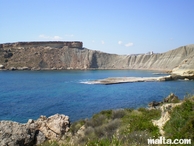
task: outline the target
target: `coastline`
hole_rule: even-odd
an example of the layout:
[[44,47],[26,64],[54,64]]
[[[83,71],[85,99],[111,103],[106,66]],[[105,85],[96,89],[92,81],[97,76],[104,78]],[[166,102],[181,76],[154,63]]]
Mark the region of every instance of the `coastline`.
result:
[[[128,109],[110,110],[102,111],[93,115],[92,119],[86,119],[77,121],[72,124],[70,122],[69,117],[61,114],[56,114],[49,117],[43,116],[36,120],[29,119],[27,123],[22,124],[17,122],[9,121],[0,121],[0,130],[8,135],[6,137],[0,134],[0,144],[6,145],[16,145],[19,143],[25,145],[41,145],[45,146],[53,144],[66,144],[77,145],[79,144],[84,145],[89,143],[93,144],[95,143],[99,144],[105,138],[109,138],[112,142],[119,141],[123,145],[130,144],[134,142],[138,142],[139,144],[143,144],[147,143],[147,139],[151,137],[156,138],[162,136],[166,137],[173,136],[177,137],[168,133],[166,133],[166,129],[170,127],[172,132],[174,131],[173,125],[169,125],[168,121],[174,121],[176,114],[175,110],[183,110],[186,112],[192,112],[187,110],[188,103],[192,107],[194,104],[193,95],[182,100],[172,93],[164,99],[156,104],[155,100],[153,103],[149,104],[149,108]],[[187,114],[189,121],[193,117]],[[125,137],[130,135],[133,136],[132,140],[129,136],[126,140]],[[188,136],[187,131],[186,133],[182,133]],[[134,140],[134,134],[137,134]],[[99,137],[98,141],[94,140]],[[188,125],[187,120],[185,125]],[[180,115],[177,116],[181,119]],[[183,108],[179,108],[181,105]],[[139,124],[141,125],[139,128]],[[141,140],[145,139],[145,141]]]
[[[108,78],[86,82],[92,84],[101,84],[105,85],[118,84],[140,82],[157,82],[161,81],[184,80],[194,80],[194,71],[191,56],[186,54],[184,57],[176,57],[180,50],[187,49],[185,48],[181,48],[161,54],[147,55],[143,54],[135,56],[131,55],[131,56],[111,54],[104,53],[83,48],[82,47],[82,43],[75,44],[71,42],[68,44],[53,44],[49,46],[45,46],[45,44],[40,43],[36,46],[32,41],[32,44],[21,46],[16,43],[16,48],[9,48],[9,44],[7,47],[0,47],[1,51],[0,61],[0,71],[52,71],[59,70],[57,71],[93,70],[136,70],[155,71],[167,73],[171,74],[167,76],[151,77],[118,77]],[[35,127],[40,124],[29,120],[27,128],[31,127]],[[59,127],[54,137],[58,137],[60,129]],[[48,118],[43,116],[39,121],[43,121]],[[34,137],[34,132],[36,133],[36,131],[32,130],[33,132],[30,136]],[[193,51],[193,48],[186,48],[189,50]],[[54,131],[50,126],[48,129],[52,129]],[[10,120],[8,123],[12,123]],[[40,136],[41,134],[40,130],[39,128]],[[171,62],[168,64],[169,60]],[[170,59],[169,53],[171,57]],[[185,52],[181,53],[184,54]]]

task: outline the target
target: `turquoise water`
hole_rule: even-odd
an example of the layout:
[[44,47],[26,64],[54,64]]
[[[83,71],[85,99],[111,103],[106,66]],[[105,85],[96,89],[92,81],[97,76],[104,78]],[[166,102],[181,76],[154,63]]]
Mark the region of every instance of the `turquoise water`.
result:
[[194,94],[194,81],[180,81],[158,82],[143,82],[108,85],[99,85],[85,84],[83,83],[91,80],[107,78],[108,77],[125,77],[123,76],[132,77],[144,77],[155,76],[152,71],[122,70],[90,70],[88,71],[0,71],[0,120],[11,120],[21,122],[27,122],[28,119],[36,119],[41,115],[49,116],[58,113],[68,115],[71,121],[78,120],[82,118],[90,118],[93,114],[102,110],[124,108],[131,108],[146,107],[148,103],[154,100],[159,101],[161,100],[172,92],[182,98],[188,93]]

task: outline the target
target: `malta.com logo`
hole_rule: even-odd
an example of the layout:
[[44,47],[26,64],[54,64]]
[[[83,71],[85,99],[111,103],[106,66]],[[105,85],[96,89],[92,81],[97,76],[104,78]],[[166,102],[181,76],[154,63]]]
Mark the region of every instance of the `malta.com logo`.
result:
[[162,137],[160,137],[157,139],[150,139],[152,138],[148,139],[147,138],[148,144],[148,145],[155,144],[191,144],[191,139],[173,139],[175,140],[169,139],[165,139],[167,138],[160,136]]

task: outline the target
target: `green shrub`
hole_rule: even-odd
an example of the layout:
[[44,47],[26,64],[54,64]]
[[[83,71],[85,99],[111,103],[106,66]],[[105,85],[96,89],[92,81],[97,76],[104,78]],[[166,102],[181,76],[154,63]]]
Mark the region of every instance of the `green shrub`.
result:
[[92,119],[87,120],[85,124],[86,127],[92,126],[90,127],[96,127],[102,125],[106,120],[107,119],[105,115],[99,114],[97,116],[96,114],[93,118],[92,116]]
[[113,135],[111,139],[106,138],[102,139],[92,140],[94,141],[88,141],[86,145],[89,146],[122,146],[121,141]]
[[95,118],[96,116],[103,115],[107,118],[110,119],[112,115],[112,110],[103,110],[105,111],[100,111],[102,112],[96,114],[91,118]]
[[141,109],[135,110],[129,113],[122,118],[123,119],[123,123],[128,124],[128,128],[127,125],[123,132],[124,134],[128,134],[135,131],[145,131],[145,130],[152,134],[152,136],[159,136],[159,130],[157,126],[154,126],[151,120],[159,118],[161,114],[161,111],[156,109],[150,110],[143,108],[139,108]]
[[118,109],[120,110],[113,110],[112,113],[111,118],[114,119],[119,119],[123,117],[126,113],[127,112],[123,109]]
[[124,135],[126,136],[120,137],[120,138],[123,145],[132,145],[137,146],[135,145],[142,146],[147,145],[147,139],[151,137],[151,134],[149,132],[145,131],[136,131],[132,132],[128,134]]
[[119,119],[115,119],[106,124],[105,128],[106,134],[108,138],[112,137],[116,131],[119,127],[121,123],[121,120]]
[[170,119],[166,124],[164,127],[165,132],[165,136],[168,138],[174,139],[179,138],[177,139],[186,138],[191,138],[193,142],[194,140],[194,120],[194,102],[191,102],[193,101],[189,99],[185,99],[183,103],[179,106],[175,107],[171,112],[170,114],[171,118]]
[[86,136],[91,135],[94,133],[94,128],[92,127],[87,127],[86,131],[85,129],[85,134]]
[[106,136],[106,134],[105,125],[100,126],[96,127],[95,128],[95,134],[97,138],[101,138]]
[[74,122],[70,127],[70,132],[74,135],[81,127],[82,126],[86,123],[85,122],[84,120],[79,120],[81,121]]
[[181,129],[180,132],[180,133],[184,134],[183,137],[183,138],[190,139],[194,140],[194,115],[192,115]]

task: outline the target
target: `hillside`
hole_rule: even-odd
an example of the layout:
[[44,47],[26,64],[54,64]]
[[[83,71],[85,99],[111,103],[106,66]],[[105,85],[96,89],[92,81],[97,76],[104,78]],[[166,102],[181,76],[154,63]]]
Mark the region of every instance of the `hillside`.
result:
[[83,48],[82,42],[19,42],[17,43],[12,43],[0,44],[0,69],[4,69],[15,70],[13,69],[23,70],[27,69],[32,70],[43,70],[66,69],[138,69],[170,71],[177,71],[194,70],[194,45],[190,45],[184,46],[178,48],[164,53],[148,55],[149,54],[129,55],[122,55],[110,54],[85,48]]

